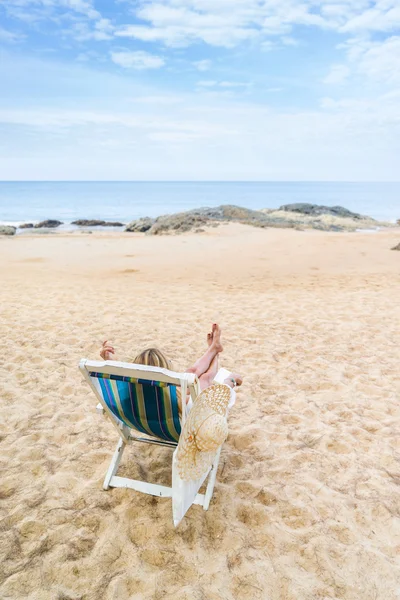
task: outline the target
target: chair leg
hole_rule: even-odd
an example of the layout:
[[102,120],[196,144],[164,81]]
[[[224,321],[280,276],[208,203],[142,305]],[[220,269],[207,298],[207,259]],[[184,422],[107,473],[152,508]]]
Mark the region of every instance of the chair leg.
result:
[[206,492],[204,497],[203,510],[207,511],[213,494],[217,473],[220,457],[221,451],[221,447],[218,451],[214,461],[212,467],[211,471],[209,475],[209,480],[207,485]]
[[115,475],[118,469],[126,444],[126,442],[121,438],[120,438],[113,456],[109,467],[103,484],[103,489],[108,490],[110,486],[110,482],[111,478]]

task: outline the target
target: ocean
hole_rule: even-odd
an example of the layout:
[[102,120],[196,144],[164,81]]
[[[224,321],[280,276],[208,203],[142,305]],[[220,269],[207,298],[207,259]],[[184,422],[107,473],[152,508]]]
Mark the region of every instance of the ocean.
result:
[[260,182],[0,182],[0,222],[16,225],[27,222],[36,222],[46,219],[58,219],[64,222],[64,228],[69,229],[71,221],[81,218],[88,218],[127,222],[143,216],[153,217],[205,206],[216,206],[222,204],[233,204],[253,209],[276,208],[287,203],[306,202],[331,206],[338,205],[372,217],[378,220],[395,221],[400,218],[400,183]]

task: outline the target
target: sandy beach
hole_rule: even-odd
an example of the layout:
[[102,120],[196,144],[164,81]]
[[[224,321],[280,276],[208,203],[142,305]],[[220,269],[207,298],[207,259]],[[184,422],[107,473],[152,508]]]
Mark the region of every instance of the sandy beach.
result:
[[[45,600],[400,600],[400,453],[399,284],[400,254],[389,249],[400,242],[400,228],[374,233],[335,233],[253,228],[233,223],[199,234],[158,237],[121,233],[26,235],[0,239],[1,316],[0,401],[0,599]],[[220,322],[225,349],[221,364],[246,376],[229,421],[230,436],[223,449],[214,497],[208,512],[194,505],[176,531],[172,525],[171,502],[120,489],[102,491],[102,482],[117,441],[113,427],[95,412],[96,400],[77,369],[80,358],[96,358],[103,339],[113,340],[119,360],[128,360],[147,345],[157,345],[172,357],[176,370],[184,370],[204,351],[206,334],[212,322]],[[126,449],[120,474],[170,484],[170,450],[139,445]]]

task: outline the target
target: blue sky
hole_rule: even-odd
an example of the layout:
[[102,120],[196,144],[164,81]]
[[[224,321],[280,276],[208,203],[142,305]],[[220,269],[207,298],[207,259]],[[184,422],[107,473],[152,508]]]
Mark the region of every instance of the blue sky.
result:
[[81,179],[172,180],[400,180],[400,0],[167,0],[0,0],[0,179],[55,180]]

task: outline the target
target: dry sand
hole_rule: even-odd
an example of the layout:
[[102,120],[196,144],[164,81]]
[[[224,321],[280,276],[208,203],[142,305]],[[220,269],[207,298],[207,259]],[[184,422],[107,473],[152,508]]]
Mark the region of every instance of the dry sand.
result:
[[[126,234],[23,236],[0,240],[1,266],[0,450],[1,470],[0,505],[0,598],[48,600],[217,600],[221,599],[306,600],[400,600],[399,284],[400,253],[389,251],[400,239],[399,229],[375,234],[262,230],[231,224],[202,234],[157,238]],[[177,530],[173,529],[170,501],[152,498],[127,490],[102,491],[102,482],[117,440],[112,426],[95,413],[96,400],[76,368],[80,357],[96,358],[100,343],[107,337],[116,343],[119,359],[128,359],[148,344],[157,344],[171,355],[177,368],[184,369],[204,350],[207,330],[213,321],[221,322],[226,350],[222,365],[241,371],[246,377],[230,419],[230,436],[224,448],[214,497],[208,513],[194,506]],[[170,483],[170,450],[138,446],[126,450],[120,474]]]

